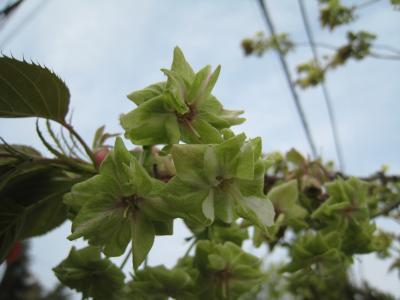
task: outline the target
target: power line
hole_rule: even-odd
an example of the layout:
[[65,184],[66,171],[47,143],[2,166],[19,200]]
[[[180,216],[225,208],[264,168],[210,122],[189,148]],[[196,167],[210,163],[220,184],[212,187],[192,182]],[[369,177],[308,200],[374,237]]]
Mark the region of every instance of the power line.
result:
[[0,49],[1,49],[15,37],[18,32],[19,31],[29,22],[35,17],[35,16],[45,5],[46,4],[50,2],[49,0],[42,0],[27,16],[12,30],[6,36],[0,43]]
[[8,20],[13,14],[24,0],[18,0],[13,3],[9,4],[3,8],[0,12],[0,31],[1,31],[3,27],[4,27]]
[[[306,119],[305,114],[300,102],[299,97],[295,89],[290,73],[288,66],[283,53],[278,42],[277,48],[278,56],[282,67],[287,81],[298,113],[304,130],[306,135],[307,140],[310,147],[313,158],[316,158],[317,154],[314,142]],[[258,0],[259,5],[261,9],[265,22],[269,31],[271,35],[276,36],[276,31],[266,5],[263,0]]]
[[[344,172],[345,165],[342,152],[342,149],[338,133],[336,120],[331,98],[324,80],[321,83],[323,95],[326,104],[333,137],[335,147],[338,160],[339,168]],[[317,49],[311,28],[309,23],[307,14],[303,0],[298,0],[299,5],[303,22],[306,32],[309,44],[310,44],[314,60],[318,67],[320,67],[319,55]]]
[[5,17],[11,14],[24,0],[18,0],[13,3],[9,4],[3,9],[0,12],[0,16],[5,16]]

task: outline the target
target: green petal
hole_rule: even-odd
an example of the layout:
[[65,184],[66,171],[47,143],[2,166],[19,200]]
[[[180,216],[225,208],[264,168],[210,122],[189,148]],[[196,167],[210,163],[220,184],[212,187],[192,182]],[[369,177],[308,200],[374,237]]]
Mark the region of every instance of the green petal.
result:
[[181,125],[182,139],[185,142],[195,144],[217,144],[223,141],[221,134],[218,130],[200,117],[196,117],[189,125],[184,123]]
[[287,212],[293,208],[297,201],[298,197],[298,187],[297,180],[292,180],[290,181],[276,186],[270,190],[267,196],[268,199],[271,200],[275,207],[276,207],[283,212]]
[[233,222],[234,221],[236,217],[235,210],[235,202],[231,195],[229,193],[216,189],[214,198],[215,212],[217,218],[228,224]]
[[132,233],[132,245],[133,265],[136,270],[147,256],[154,242],[155,230],[153,224],[145,218],[142,214],[139,213],[133,217],[131,229]]
[[92,297],[97,300],[116,300],[121,299],[121,291],[124,285],[124,273],[108,259],[102,258],[99,248],[93,247],[88,247],[78,250],[73,247],[70,252],[67,258],[58,265],[53,271],[62,284],[83,293],[83,297]]
[[274,218],[275,214],[273,206],[271,202],[267,199],[253,196],[248,197],[243,197],[240,203],[243,207],[243,211],[242,213],[244,218],[248,219],[253,222],[259,226],[263,229],[267,229],[265,228],[274,225]]
[[204,155],[204,171],[208,178],[208,181],[212,184],[216,184],[217,182],[217,176],[222,175],[222,174],[218,160],[214,147],[213,148],[211,145],[206,148]]
[[213,189],[210,189],[208,196],[205,199],[202,204],[202,211],[205,217],[210,220],[211,224],[214,220],[214,193]]
[[67,239],[72,240],[82,237],[88,238],[90,244],[94,245],[105,246],[104,253],[109,256],[117,256],[122,255],[130,239],[129,221],[124,216],[124,210],[122,207],[118,207],[114,198],[109,198],[100,197],[96,198],[92,198],[80,211],[78,215],[74,220],[73,225],[73,233]]
[[194,186],[208,186],[208,181],[206,175],[204,172],[204,154],[206,150],[207,146],[205,145],[174,145],[172,149],[172,155],[174,162],[176,168],[177,174],[182,181],[192,184]]
[[253,146],[250,142],[246,142],[242,147],[240,151],[240,155],[238,159],[238,163],[236,169],[236,177],[242,179],[248,179],[250,180],[254,178],[254,153]]
[[197,73],[189,91],[189,95],[188,98],[190,103],[196,106],[208,98],[212,90],[215,85],[219,75],[221,67],[219,65],[211,75],[211,66],[207,66],[201,70]]
[[186,60],[184,55],[182,51],[179,47],[175,47],[174,50],[173,58],[173,62],[171,67],[171,71],[172,70],[184,77],[188,82],[192,82],[194,79],[195,74],[194,73],[191,67]]
[[150,100],[162,94],[165,90],[166,86],[166,82],[159,82],[154,84],[153,84],[141,90],[130,93],[127,97],[134,102],[138,106],[149,100]]
[[[125,134],[133,143],[143,145],[168,144],[173,144],[178,142],[176,132],[172,133],[171,128],[173,128],[171,124],[170,118],[176,118],[173,112],[168,111],[165,101],[165,95],[160,96],[155,98],[144,103],[134,110],[127,114],[121,116],[120,121],[122,126],[125,130]],[[169,125],[166,127],[164,122],[169,122]]]

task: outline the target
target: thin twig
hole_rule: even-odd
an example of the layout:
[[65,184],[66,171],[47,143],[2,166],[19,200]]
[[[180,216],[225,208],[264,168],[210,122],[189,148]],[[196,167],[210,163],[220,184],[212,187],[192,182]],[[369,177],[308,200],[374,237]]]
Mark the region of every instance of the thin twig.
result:
[[353,6],[353,9],[361,9],[373,4],[377,3],[378,2],[382,0],[369,0],[365,2],[357,5]]
[[372,218],[385,215],[389,213],[393,210],[400,206],[400,200],[398,200],[388,205],[381,210],[377,212],[376,213],[371,215]]
[[95,159],[94,154],[90,148],[79,134],[79,133],[75,131],[72,125],[67,123],[63,123],[62,125],[75,137],[82,146],[92,162],[94,167],[97,169],[98,167]]
[[46,124],[47,130],[49,134],[53,141],[61,152],[62,154],[66,155],[66,152],[62,146],[60,142],[53,131],[51,126],[50,121],[49,119],[46,119]]
[[[389,47],[385,49],[391,51],[396,54],[386,54],[375,52],[371,52],[367,55],[375,58],[393,60],[400,60],[400,51],[398,52],[393,48],[389,46],[385,46]],[[336,47],[336,46],[324,43],[315,43],[315,47],[327,49],[332,51],[336,51],[341,47]],[[293,43],[297,46],[302,47],[309,47],[311,46],[307,43],[302,42]],[[372,44],[371,47],[374,48],[379,49],[379,48],[383,49],[385,48],[381,47],[385,45],[379,45],[379,47],[377,47],[377,45]],[[390,47],[393,50],[389,50],[389,48]]]
[[39,138],[43,144],[47,149],[50,152],[57,157],[64,157],[66,156],[62,153],[61,153],[50,144],[47,142],[42,133],[40,130],[39,125],[39,119],[37,119],[36,122],[36,131],[39,137]]
[[121,269],[119,270],[122,270],[126,264],[129,258],[132,254],[133,245],[131,245],[130,249],[126,255],[124,259],[119,268]]
[[400,55],[400,49],[398,49],[392,46],[388,45],[380,44],[375,44],[374,42],[373,46],[374,48],[379,49],[390,51],[392,52]]
[[195,238],[193,240],[186,251],[183,257],[184,258],[186,258],[190,253],[190,252],[195,245],[198,240],[199,239]]
[[384,54],[374,52],[370,52],[368,55],[374,58],[390,60],[400,60],[400,55],[396,55]]
[[69,153],[72,157],[79,158],[79,157],[75,151],[74,152],[74,147],[70,145],[70,144],[66,138],[64,134],[63,127],[61,127],[60,130],[60,135],[62,139],[64,144],[67,148],[69,152]]

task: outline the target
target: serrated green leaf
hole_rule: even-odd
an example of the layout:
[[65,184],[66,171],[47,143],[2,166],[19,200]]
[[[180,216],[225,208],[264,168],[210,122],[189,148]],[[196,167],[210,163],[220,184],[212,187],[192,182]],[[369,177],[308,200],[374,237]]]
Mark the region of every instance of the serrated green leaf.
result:
[[2,56],[0,59],[0,117],[40,117],[50,119],[61,123],[65,123],[65,117],[68,112],[68,108],[70,95],[68,89],[62,80],[48,69],[39,65]]

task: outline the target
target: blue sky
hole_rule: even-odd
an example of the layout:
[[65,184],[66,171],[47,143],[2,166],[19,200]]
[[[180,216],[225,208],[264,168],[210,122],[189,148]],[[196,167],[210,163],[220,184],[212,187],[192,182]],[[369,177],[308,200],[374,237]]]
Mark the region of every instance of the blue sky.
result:
[[[173,46],[180,45],[192,65],[197,69],[207,64],[222,65],[222,71],[214,93],[228,109],[245,109],[246,123],[235,128],[236,132],[245,132],[249,137],[262,136],[264,151],[286,151],[294,147],[305,153],[310,152],[276,55],[272,53],[260,58],[245,58],[240,48],[241,39],[265,28],[255,1],[249,0],[191,1],[186,0],[148,1],[130,0],[108,1],[50,0],[6,45],[2,43],[22,20],[42,1],[27,0],[0,33],[0,45],[2,53],[39,62],[51,68],[65,80],[71,91],[71,107],[74,111],[73,125],[89,141],[96,128],[104,124],[112,132],[122,132],[117,118],[135,107],[126,97],[128,93],[164,78],[159,69],[170,65]],[[399,81],[400,61],[385,61],[369,58],[362,62],[353,62],[328,74],[327,84],[333,100],[348,174],[368,175],[387,163],[393,173],[400,173],[400,124]],[[360,11],[360,17],[353,25],[342,27],[332,33],[318,27],[316,1],[306,1],[316,40],[336,45],[343,44],[345,31],[362,29],[379,34],[378,43],[400,47],[400,12],[393,10],[386,0]],[[304,106],[319,153],[326,159],[336,159],[326,110],[320,88],[300,92],[301,101]],[[69,233],[69,223],[58,230],[33,242],[34,268],[48,286],[55,282],[50,270],[66,255],[71,244],[64,237]],[[268,1],[278,32],[287,31],[295,41],[305,42],[306,38],[296,0]],[[182,239],[190,234],[178,224],[175,237],[158,239],[150,256],[150,263],[173,265],[176,258],[186,250]],[[29,119],[8,120],[1,119],[0,133],[8,142],[30,144],[43,151],[43,147],[35,136],[33,121]],[[396,277],[387,275],[385,267],[368,256],[361,265],[365,274],[374,284],[395,291]],[[287,58],[294,73],[296,63],[307,61],[312,55],[308,48],[299,48]],[[395,230],[400,230],[393,224],[382,222],[382,226]],[[353,4],[359,1],[346,1]]]

